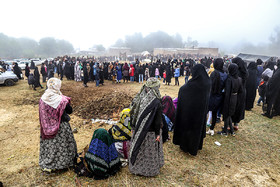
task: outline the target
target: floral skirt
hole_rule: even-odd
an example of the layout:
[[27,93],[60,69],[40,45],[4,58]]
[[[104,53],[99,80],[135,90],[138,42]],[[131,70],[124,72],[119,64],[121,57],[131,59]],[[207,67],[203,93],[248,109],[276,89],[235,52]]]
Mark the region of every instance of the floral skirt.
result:
[[129,168],[130,172],[137,175],[150,176],[155,176],[159,174],[160,173],[160,169],[164,164],[164,159],[162,141],[162,135],[161,137],[161,141],[159,142],[156,141],[156,136],[154,132],[148,132],[143,142],[140,147],[140,149],[135,162],[133,166],[129,160]]
[[43,140],[40,136],[40,147],[39,164],[42,169],[64,169],[70,167],[74,165],[74,160],[76,156],[77,152],[77,149],[76,142],[73,135],[72,130],[69,123],[67,122],[62,122],[60,125],[59,130],[56,136],[52,139],[47,139]]

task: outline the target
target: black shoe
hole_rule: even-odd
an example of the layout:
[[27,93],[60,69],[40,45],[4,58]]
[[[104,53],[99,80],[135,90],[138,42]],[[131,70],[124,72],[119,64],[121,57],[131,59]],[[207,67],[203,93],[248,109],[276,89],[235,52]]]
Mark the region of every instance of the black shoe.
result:
[[223,131],[219,131],[217,134],[224,136],[228,136],[228,133]]
[[221,121],[220,117],[219,119],[218,117],[216,120],[216,123],[220,123]]

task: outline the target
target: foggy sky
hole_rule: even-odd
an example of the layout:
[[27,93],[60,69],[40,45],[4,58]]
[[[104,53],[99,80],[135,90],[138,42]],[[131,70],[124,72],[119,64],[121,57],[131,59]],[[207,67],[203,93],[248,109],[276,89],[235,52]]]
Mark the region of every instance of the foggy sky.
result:
[[263,42],[267,42],[273,31],[276,26],[280,26],[280,0],[232,0],[174,0],[170,1],[156,0],[143,0],[139,1],[127,0],[106,0],[102,1],[88,0],[71,1],[69,0],[50,0],[46,1],[40,0],[10,0],[8,1],[1,1],[0,5],[1,9],[0,14],[0,32],[13,37],[26,37],[38,40],[44,37],[53,37],[67,40],[73,44],[75,48],[87,49],[95,44],[103,44],[106,48],[114,44],[117,39],[122,38],[126,35],[141,31],[144,37],[151,32],[155,32],[160,30],[166,32],[171,35],[178,33],[182,35],[185,40],[190,37],[202,44],[212,41],[229,46],[233,46],[243,41],[250,42],[257,44]]

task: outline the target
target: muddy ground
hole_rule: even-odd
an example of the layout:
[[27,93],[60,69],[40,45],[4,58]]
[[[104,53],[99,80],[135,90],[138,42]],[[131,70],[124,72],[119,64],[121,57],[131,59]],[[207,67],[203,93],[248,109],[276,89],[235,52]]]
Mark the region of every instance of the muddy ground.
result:
[[[76,186],[77,179],[83,186],[197,186],[280,186],[280,140],[279,136],[280,130],[280,117],[269,119],[261,116],[261,108],[256,106],[252,111],[246,112],[246,119],[240,123],[240,129],[235,137],[222,137],[215,134],[212,138],[207,135],[203,148],[196,157],[184,153],[170,141],[164,144],[165,164],[159,176],[149,178],[137,176],[130,174],[127,167],[123,168],[120,172],[106,180],[100,181],[82,177],[78,178],[72,170],[48,174],[42,172],[38,166],[39,148],[39,139],[38,102],[44,90],[38,89],[34,91],[29,88],[26,80],[22,80],[13,87],[0,86],[0,180],[6,186]],[[62,90],[63,95],[70,96],[74,112],[70,115],[71,119],[70,123],[73,128],[78,128],[78,133],[74,134],[79,152],[89,143],[94,130],[101,127],[107,129],[111,126],[104,124],[92,124],[90,119],[103,118],[101,119],[115,118],[123,108],[129,106],[132,99],[141,88],[141,84],[136,83],[120,84],[116,85],[106,81],[104,86],[98,88],[91,82],[88,88],[82,87],[82,83],[71,81],[63,81]],[[160,89],[162,95],[177,96],[179,88],[173,81],[171,86],[162,85]],[[219,123],[215,129],[215,133],[220,129],[223,123]],[[221,146],[215,145],[215,141],[221,142]],[[183,77],[179,81],[183,83]]]

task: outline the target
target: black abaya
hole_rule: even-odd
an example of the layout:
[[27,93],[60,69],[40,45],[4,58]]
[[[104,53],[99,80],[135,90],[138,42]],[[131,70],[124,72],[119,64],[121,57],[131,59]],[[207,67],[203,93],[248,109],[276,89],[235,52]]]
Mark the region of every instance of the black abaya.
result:
[[237,64],[238,68],[238,75],[242,80],[242,90],[243,90],[242,94],[238,95],[238,100],[241,101],[237,104],[236,108],[237,112],[232,116],[232,120],[234,123],[238,123],[245,118],[245,110],[246,92],[246,81],[248,77],[248,73],[245,62],[241,59],[241,58],[237,57],[232,60],[233,63]]
[[166,66],[166,81],[167,83],[171,83],[172,73],[170,68],[171,68],[169,64]]
[[266,94],[265,99],[265,105],[267,105],[266,110],[264,110],[266,116],[270,118],[271,118],[276,115],[279,115],[280,113],[280,69],[277,69],[273,75],[269,80],[268,82]]
[[173,143],[180,146],[180,147],[184,152],[188,152],[192,155],[197,155],[197,151],[202,148],[203,144],[203,140],[206,134],[206,118],[208,110],[208,105],[210,93],[210,88],[211,84],[208,76],[203,65],[199,64],[194,66],[192,70],[192,79],[189,80],[188,83],[181,87],[179,91],[178,98],[178,102],[175,121],[174,134],[173,139]]
[[248,67],[248,71],[249,75],[246,84],[246,100],[245,109],[247,110],[251,110],[253,108],[256,95],[257,83],[257,66],[255,62],[251,62]]

